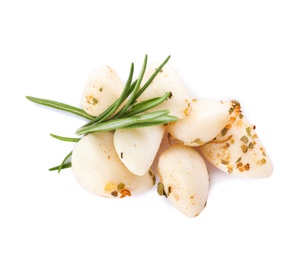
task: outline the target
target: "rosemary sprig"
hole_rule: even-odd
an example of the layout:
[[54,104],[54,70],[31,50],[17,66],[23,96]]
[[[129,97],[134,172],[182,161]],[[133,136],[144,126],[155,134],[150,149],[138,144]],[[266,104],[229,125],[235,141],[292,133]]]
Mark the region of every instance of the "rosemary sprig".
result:
[[[172,96],[172,92],[166,92],[163,96],[149,99],[138,102],[137,100],[146,89],[168,61],[171,57],[169,56],[165,59],[146,82],[142,87],[141,85],[146,69],[148,56],[146,55],[140,72],[138,78],[132,82],[134,70],[134,63],[131,64],[129,75],[122,93],[120,97],[103,112],[99,116],[95,117],[88,114],[82,109],[59,102],[55,101],[28,96],[26,96],[27,99],[35,103],[60,110],[71,113],[89,120],[88,122],[77,130],[75,134],[82,135],[94,132],[107,131],[113,131],[122,128],[134,128],[143,127],[161,124],[166,124],[178,120],[178,118],[170,115],[168,110],[163,110],[152,112],[148,112],[148,110],[157,106]],[[71,162],[66,162],[72,155],[71,151],[64,159],[60,165],[50,168],[49,171],[57,170],[59,172],[63,169],[71,167]],[[62,141],[73,142],[77,142],[82,138],[72,138],[49,134],[53,137]]]
[[[119,99],[114,103],[118,104],[109,116],[108,113],[104,113],[89,122],[77,130],[76,134],[80,135],[100,131],[109,131],[121,128],[133,128],[134,124],[137,127],[141,127],[159,124],[164,124],[175,121],[178,119],[172,116],[168,116],[169,111],[165,115],[153,114],[148,119],[148,113],[144,114],[141,113],[157,106],[172,96],[172,92],[168,92],[163,96],[142,101],[138,103],[137,102],[138,97],[143,93],[170,58],[170,55],[165,59],[141,88],[140,87],[146,69],[148,56],[146,54],[138,79],[134,83],[130,84],[130,78],[132,78],[133,68],[132,66],[130,72],[127,83],[121,96],[121,100]],[[127,102],[121,109],[117,109],[128,96]]]

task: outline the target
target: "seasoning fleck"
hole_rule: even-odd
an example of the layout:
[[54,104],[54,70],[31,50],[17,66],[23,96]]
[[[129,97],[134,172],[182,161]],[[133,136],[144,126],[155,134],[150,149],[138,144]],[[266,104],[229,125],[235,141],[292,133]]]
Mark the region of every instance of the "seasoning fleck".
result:
[[244,136],[242,136],[240,140],[246,144],[247,142],[248,144],[248,138],[245,134]]
[[99,102],[98,99],[94,98],[93,99],[92,98],[93,102],[94,105],[98,103]]
[[190,143],[193,143],[199,145],[203,145],[204,143],[199,139],[201,138],[199,138],[195,139],[195,140]]
[[126,196],[131,196],[131,192],[127,189],[122,189],[121,191],[120,189],[120,194],[121,194],[120,198],[124,198]]
[[254,143],[252,142],[250,142],[248,146],[249,149],[253,149],[254,147]]
[[266,163],[266,159],[265,158],[261,158],[263,159],[257,161],[257,164],[260,165],[265,164]]
[[240,111],[240,103],[238,101],[234,100],[232,100],[231,103],[232,103],[230,109],[229,108],[229,113],[230,115],[233,111],[234,113],[234,110]]
[[116,189],[116,185],[114,183],[110,182],[108,182],[105,187],[104,190],[104,191],[108,191],[106,192],[111,191],[115,189]]
[[233,126],[231,124],[227,124],[221,131],[221,135],[223,136],[226,135],[227,131]]
[[171,192],[172,189],[171,186],[168,186],[168,191],[167,195],[169,196]]
[[120,190],[124,189],[125,185],[124,183],[120,183],[117,185],[117,189]]
[[236,167],[237,169],[243,166],[244,165],[240,162],[236,164]]
[[221,130],[221,135],[223,136],[227,133],[228,129],[224,128]]
[[118,196],[118,192],[117,191],[113,191],[112,193],[111,191],[111,194],[113,197],[117,197]]
[[167,197],[167,196],[164,190],[164,186],[162,182],[159,182],[157,187],[157,191],[160,196],[163,196]]
[[262,148],[261,146],[260,151],[262,151],[262,155],[265,156],[266,156],[266,155],[265,151],[263,147]]
[[227,169],[229,174],[233,173],[233,166],[231,165],[227,165]]
[[248,163],[243,166],[246,171],[248,171],[250,168],[250,164]]
[[248,148],[249,147],[245,145],[241,145],[242,152],[245,153],[247,152]]
[[226,160],[221,159],[221,163],[225,165],[228,165],[230,162]]
[[241,161],[241,157],[239,157],[235,163],[239,163]]

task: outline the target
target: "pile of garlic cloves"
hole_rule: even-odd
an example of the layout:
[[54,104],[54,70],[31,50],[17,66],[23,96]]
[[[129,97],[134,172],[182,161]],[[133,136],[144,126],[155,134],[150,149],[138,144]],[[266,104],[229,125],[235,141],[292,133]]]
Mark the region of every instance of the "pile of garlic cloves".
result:
[[[150,190],[154,185],[158,185],[157,189],[159,194],[166,196],[179,211],[189,217],[198,216],[206,206],[209,188],[209,173],[204,158],[210,163],[227,174],[249,178],[267,178],[273,173],[273,163],[255,131],[255,126],[251,124],[241,110],[240,103],[234,100],[224,101],[218,101],[203,99],[196,99],[190,96],[189,91],[181,78],[172,67],[165,65],[149,86],[139,98],[140,101],[161,96],[169,90],[172,94],[170,98],[158,106],[153,110],[168,109],[171,115],[178,117],[178,121],[163,125],[159,125],[137,128],[125,128],[107,132],[99,132],[86,134],[74,147],[71,160],[72,168],[77,179],[84,188],[97,195],[108,198],[122,198],[132,196]],[[101,113],[120,96],[124,86],[122,81],[114,70],[107,65],[96,69],[88,77],[82,96],[82,108],[90,115],[97,116]],[[142,84],[146,81],[158,67],[159,63],[154,63],[147,67]]]

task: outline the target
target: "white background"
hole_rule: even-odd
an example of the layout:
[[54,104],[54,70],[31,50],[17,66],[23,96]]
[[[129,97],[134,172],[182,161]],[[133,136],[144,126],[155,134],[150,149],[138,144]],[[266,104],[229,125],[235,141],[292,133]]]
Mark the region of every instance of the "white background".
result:
[[[301,1],[257,1],[132,1],[0,1],[0,34],[1,139],[0,220],[0,259],[125,259],[265,259],[302,259],[302,230],[301,113],[301,95],[298,91],[302,85],[302,15]],[[189,218],[181,214],[164,198],[157,195],[155,188],[139,196],[118,200],[114,200],[98,197],[84,190],[75,179],[70,169],[57,173],[48,171],[49,167],[59,164],[73,146],[50,138],[49,132],[64,136],[74,136],[74,131],[84,123],[78,118],[33,104],[24,98],[28,95],[56,100],[76,106],[80,106],[80,96],[88,74],[99,65],[108,65],[115,69],[124,81],[127,76],[131,62],[135,62],[137,74],[146,53],[150,62],[162,61],[171,54],[169,64],[180,74],[193,96],[219,100],[238,99],[248,120],[257,126],[257,132],[274,163],[274,173],[269,179],[248,180],[231,176],[211,168],[211,183],[207,207],[197,218]]]

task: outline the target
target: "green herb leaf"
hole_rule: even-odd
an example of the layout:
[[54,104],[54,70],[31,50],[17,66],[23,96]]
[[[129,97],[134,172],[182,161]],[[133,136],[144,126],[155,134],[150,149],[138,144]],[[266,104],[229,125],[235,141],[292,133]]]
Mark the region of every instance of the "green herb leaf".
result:
[[64,169],[72,167],[71,162],[66,162],[68,163],[63,164],[63,167],[62,164],[48,169],[50,170],[48,171],[55,171],[59,170],[60,166],[62,171],[62,169]]
[[52,134],[50,134],[51,136],[59,140],[69,142],[77,142],[81,140],[81,138],[74,138],[64,137]]
[[140,89],[136,95],[135,99],[137,99],[146,89],[151,83],[153,80],[162,69],[167,62],[169,61],[170,57],[169,55],[160,65],[151,76],[146,82],[142,88]]
[[58,173],[60,173],[60,172],[63,168],[63,167],[67,160],[71,157],[72,153],[72,150],[70,153],[66,155],[66,156],[63,160],[61,164],[58,169]]
[[82,109],[72,106],[66,104],[51,100],[38,98],[29,96],[26,96],[27,99],[35,103],[60,110],[74,114],[90,120],[92,120],[94,117],[88,114]]

